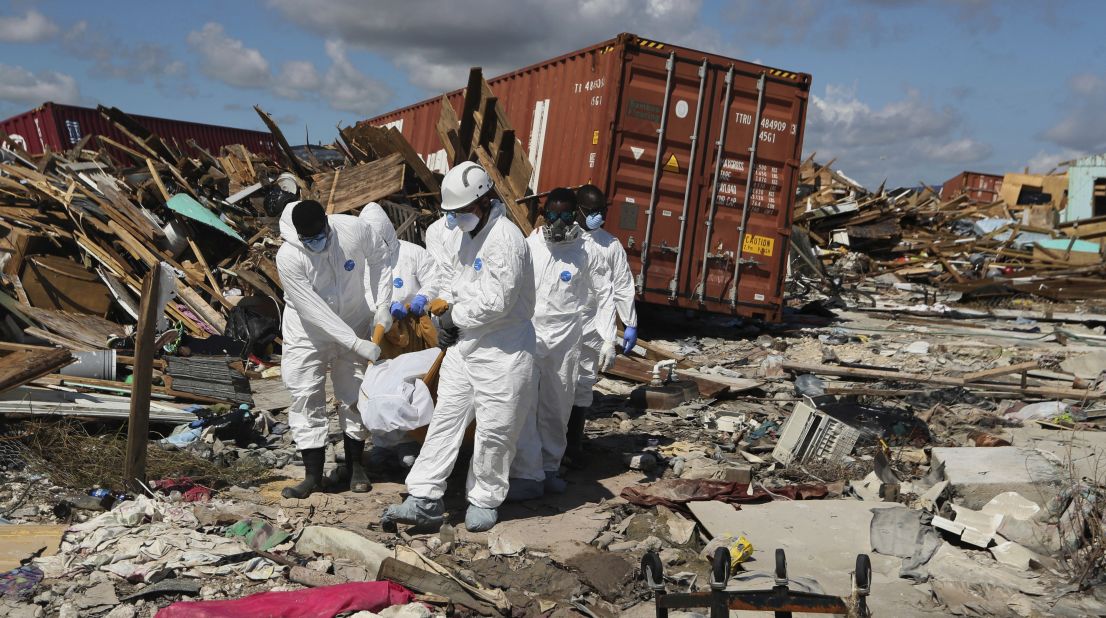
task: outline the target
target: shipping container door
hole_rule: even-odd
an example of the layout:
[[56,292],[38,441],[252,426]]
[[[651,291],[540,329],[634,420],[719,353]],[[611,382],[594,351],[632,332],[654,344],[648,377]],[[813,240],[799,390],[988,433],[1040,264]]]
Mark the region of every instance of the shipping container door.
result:
[[695,124],[700,117],[701,101],[706,85],[702,59],[679,58],[662,50],[628,49],[623,71],[609,193],[612,203],[607,229],[621,238],[627,251],[639,294],[651,302],[677,302],[677,290],[685,285],[686,273],[681,273],[679,254],[692,252],[686,241],[695,206],[697,172],[703,165],[695,159],[693,144],[698,136]]
[[[726,311],[777,320],[781,311],[783,278],[789,246],[790,220],[801,147],[806,98],[805,76],[766,69],[758,72],[743,64],[738,66],[711,65],[711,88],[704,130],[710,138],[699,140],[703,162],[709,162],[693,233],[695,251],[686,253],[695,262],[687,265],[695,283],[689,289],[692,298],[699,306],[714,311]],[[756,168],[749,183],[751,165]]]

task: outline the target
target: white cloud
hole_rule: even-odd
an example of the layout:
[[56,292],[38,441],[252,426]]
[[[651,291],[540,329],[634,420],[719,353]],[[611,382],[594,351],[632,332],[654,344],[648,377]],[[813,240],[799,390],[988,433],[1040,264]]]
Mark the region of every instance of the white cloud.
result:
[[76,80],[71,76],[51,71],[33,73],[22,67],[0,64],[0,100],[16,103],[37,105],[47,101],[62,103],[78,103],[81,97]]
[[199,55],[201,71],[207,76],[232,86],[247,88],[264,88],[269,86],[272,79],[268,62],[259,50],[246,47],[242,41],[228,36],[220,23],[207,22],[200,31],[190,32],[187,37],[188,45]]
[[946,106],[939,107],[914,90],[908,90],[904,98],[889,103],[880,108],[874,108],[857,97],[855,89],[832,84],[826,86],[824,96],[812,95],[808,112],[805,151],[818,153],[819,160],[837,159],[836,166],[865,184],[874,187],[887,178],[891,184],[913,184],[921,180],[940,180],[989,157],[992,152],[991,146],[961,133],[962,118],[956,109]]
[[285,63],[276,77],[273,84],[273,89],[275,93],[286,98],[295,99],[303,98],[306,92],[318,90],[322,84],[322,79],[313,63],[306,61],[291,61]]
[[1061,164],[1084,156],[1086,153],[1081,151],[1069,149],[1062,149],[1057,152],[1051,152],[1042,150],[1037,152],[1027,163],[1030,173],[1036,173],[1043,174],[1061,168]]
[[391,93],[387,87],[363,74],[349,61],[343,42],[329,39],[326,43],[326,52],[332,63],[325,76],[323,86],[323,95],[334,109],[355,112],[367,116],[382,110],[382,106],[389,100]]
[[30,9],[22,16],[0,16],[0,42],[13,43],[27,43],[40,42],[51,38],[58,33],[59,29],[55,23],[37,10]]
[[147,41],[128,43],[119,38],[105,34],[101,29],[90,27],[89,23],[81,20],[71,26],[61,38],[62,48],[69,54],[79,59],[92,63],[91,72],[93,76],[127,80],[133,83],[141,83],[149,79],[165,94],[195,96],[196,90],[190,79],[188,67],[183,61],[175,58],[167,46]]
[[611,38],[615,32],[631,31],[652,39],[698,48],[717,44],[716,51],[734,53],[718,33],[699,26],[700,0],[517,0],[509,3],[496,0],[475,0],[461,4],[436,0],[379,1],[368,3],[357,0],[268,0],[270,4],[296,24],[331,39],[384,56],[407,72],[412,83],[434,92],[463,86],[471,66],[482,66],[489,76]]
[[1064,148],[1081,154],[1106,152],[1106,81],[1106,76],[1090,73],[1074,75],[1068,82],[1069,93],[1064,106],[1064,115],[1048,129],[1041,134],[1044,139]]

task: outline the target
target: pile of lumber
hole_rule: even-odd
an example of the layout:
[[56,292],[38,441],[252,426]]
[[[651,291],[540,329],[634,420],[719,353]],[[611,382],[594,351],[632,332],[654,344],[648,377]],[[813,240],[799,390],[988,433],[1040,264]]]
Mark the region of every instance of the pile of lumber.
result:
[[1059,225],[1041,215],[1039,206],[1010,204],[1002,199],[988,203],[975,202],[965,194],[946,201],[931,187],[867,191],[836,171],[808,160],[802,167],[807,196],[798,200],[793,220],[800,235],[809,243],[823,273],[856,284],[877,280],[883,283],[918,282],[979,299],[1029,295],[1053,301],[1106,300],[1106,268],[1099,240],[1106,236],[1106,222],[1097,219]]
[[[134,333],[144,301],[143,282],[155,270],[169,271],[169,299],[164,306],[158,340],[159,355],[223,357],[231,368],[247,374],[250,364],[228,333],[228,319],[240,305],[278,321],[284,297],[274,258],[279,242],[278,209],[291,199],[316,198],[333,212],[354,214],[369,201],[382,201],[403,233],[416,234],[437,215],[438,181],[398,133],[364,125],[342,131],[343,141],[332,146],[346,156],[335,169],[297,157],[272,118],[257,107],[283,157],[276,161],[236,145],[211,154],[192,142],[182,145],[162,139],[117,108],[100,107],[101,114],[127,137],[124,144],[99,135],[88,136],[70,150],[33,156],[4,140],[0,183],[0,393],[28,384],[126,394],[131,388],[120,380],[64,378],[48,375],[73,361],[70,354],[116,350],[121,374],[126,374],[135,349]],[[212,390],[214,382],[192,395],[173,390],[168,379],[153,392],[160,399],[238,403],[234,390]],[[276,181],[282,173],[294,174],[299,195],[270,202],[281,191]]]

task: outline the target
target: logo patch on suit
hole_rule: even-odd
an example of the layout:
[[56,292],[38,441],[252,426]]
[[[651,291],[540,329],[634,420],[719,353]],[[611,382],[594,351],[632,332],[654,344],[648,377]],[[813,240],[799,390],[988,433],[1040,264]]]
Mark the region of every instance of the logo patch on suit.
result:
[[568,282],[571,280],[572,276],[570,272],[568,271],[562,271],[560,274],[560,279],[564,282]]
[[344,269],[347,271],[353,271],[355,267],[355,263],[354,260],[350,259],[351,260],[347,260],[344,264]]
[[477,271],[481,271],[483,266],[483,263],[481,258],[476,258],[473,264],[473,268]]
[[396,288],[401,288],[404,286],[404,282],[402,278],[398,277],[396,277],[393,281],[393,286]]

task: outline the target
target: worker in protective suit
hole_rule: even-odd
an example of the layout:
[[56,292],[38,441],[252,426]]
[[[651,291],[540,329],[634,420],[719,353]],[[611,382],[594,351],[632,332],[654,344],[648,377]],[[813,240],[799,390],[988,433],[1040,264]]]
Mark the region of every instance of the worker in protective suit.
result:
[[[437,265],[427,249],[397,238],[394,226],[382,207],[374,202],[369,202],[361,211],[358,218],[372,228],[374,232],[386,244],[388,255],[386,260],[391,282],[386,284],[390,294],[379,301],[390,301],[389,310],[395,320],[401,320],[409,315],[424,316],[430,299],[437,298],[440,285]],[[409,468],[413,465],[418,451],[418,444],[404,430],[390,431],[371,431],[373,447],[369,454],[369,462],[373,467],[380,468],[395,460]]]
[[433,259],[437,267],[439,279],[443,293],[448,285],[453,279],[454,263],[458,258],[458,250],[462,232],[456,228],[456,213],[448,212],[428,226],[424,234],[425,247]]
[[586,414],[593,402],[593,388],[603,367],[596,368],[603,350],[613,346],[615,330],[605,331],[599,327],[613,324],[615,312],[624,325],[623,351],[628,355],[636,344],[638,323],[635,305],[635,286],[626,253],[619,240],[603,228],[607,211],[606,197],[598,187],[588,184],[577,189],[576,196],[580,222],[585,229],[587,251],[598,256],[605,266],[601,269],[606,279],[599,287],[606,291],[606,298],[596,298],[596,303],[589,305],[585,325],[575,400],[568,426],[568,443],[565,460],[568,465],[576,467],[582,465],[582,450]]
[[282,322],[283,350],[281,375],[293,401],[289,411],[289,426],[305,467],[305,481],[281,491],[285,498],[304,498],[322,487],[325,450],[328,433],[327,399],[324,387],[328,369],[339,404],[339,422],[344,435],[346,466],[336,476],[349,481],[351,490],[364,493],[372,487],[361,463],[366,432],[356,407],[364,366],[380,357],[380,348],[368,339],[374,323],[389,328],[392,319],[388,303],[373,303],[387,291],[370,280],[371,271],[382,269],[388,254],[384,243],[364,223],[349,215],[328,215],[318,202],[309,200],[289,203],[281,215],[280,230],[283,241],[275,260],[284,290],[286,306]]
[[508,220],[504,205],[492,196],[492,181],[483,167],[467,161],[450,170],[442,181],[442,209],[453,216],[461,233],[452,280],[440,295],[450,300],[449,309],[435,318],[440,328],[439,344],[448,350],[439,373],[438,399],[423,447],[406,481],[409,497],[401,504],[387,508],[381,520],[386,526],[401,523],[438,527],[444,520],[443,495],[448,477],[457,458],[467,425],[476,418],[474,451],[466,485],[469,505],[464,523],[469,531],[485,531],[496,524],[497,511],[509,488],[508,476],[524,414],[533,407],[534,299],[533,273],[527,243],[518,228]]
[[[605,279],[605,263],[597,254],[586,249],[583,230],[576,224],[576,199],[571,189],[559,188],[550,192],[541,212],[545,222],[527,238],[533,266],[536,295],[534,321],[536,336],[535,366],[537,398],[535,413],[529,416],[522,432],[511,474],[508,501],[538,498],[545,492],[563,493],[566,482],[558,475],[566,446],[566,431],[574,401],[586,309],[606,293],[599,287]],[[600,367],[608,368],[615,358],[613,311],[610,325],[595,324],[606,343],[601,349]]]

